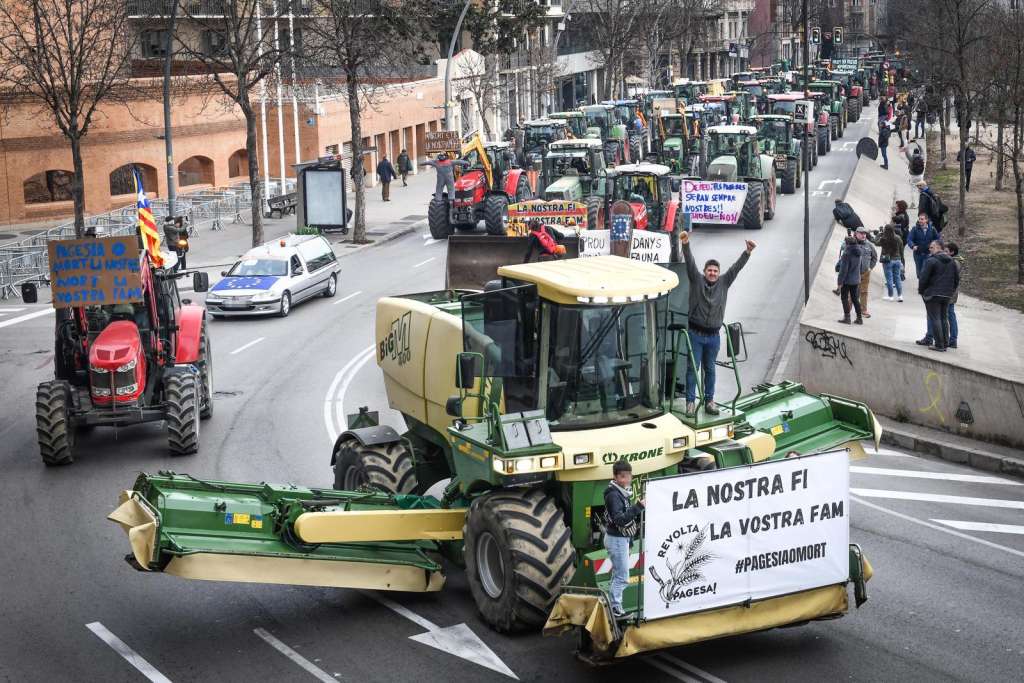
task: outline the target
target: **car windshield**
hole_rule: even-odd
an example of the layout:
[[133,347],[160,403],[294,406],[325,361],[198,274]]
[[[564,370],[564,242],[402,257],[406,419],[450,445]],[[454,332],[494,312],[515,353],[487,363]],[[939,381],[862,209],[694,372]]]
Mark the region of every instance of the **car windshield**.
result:
[[660,355],[657,349],[655,303],[648,301],[615,306],[585,307],[546,304],[550,318],[550,339],[546,377],[545,410],[551,429],[560,430],[600,427],[648,419],[661,413],[659,402]]
[[260,258],[256,259],[244,259],[235,263],[232,267],[225,275],[229,277],[258,276],[286,276],[288,272],[288,265],[286,260],[269,258]]

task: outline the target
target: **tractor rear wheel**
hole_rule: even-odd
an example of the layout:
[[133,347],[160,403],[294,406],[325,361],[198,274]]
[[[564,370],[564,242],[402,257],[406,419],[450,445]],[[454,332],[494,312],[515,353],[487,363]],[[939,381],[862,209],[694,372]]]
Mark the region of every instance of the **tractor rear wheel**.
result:
[[804,165],[803,151],[801,147],[800,153],[798,156],[796,162],[796,182],[795,184],[797,189],[801,188],[802,184],[802,181]]
[[572,577],[576,551],[571,543],[571,533],[553,499],[540,489],[498,491],[475,499],[471,505],[464,529],[466,567],[470,588],[478,609],[486,622],[499,632],[506,633],[535,629],[543,624],[563,585]]
[[837,115],[831,115],[830,118],[830,138],[834,140],[838,139],[841,135],[839,128],[839,121]]
[[642,146],[641,139],[636,136],[630,137],[629,143],[630,163],[639,163],[642,158]]
[[391,493],[404,494],[412,493],[418,484],[415,472],[412,453],[403,441],[364,446],[355,438],[347,438],[338,442],[335,449],[335,479],[334,488],[338,490],[357,490],[361,488],[372,488]]
[[200,340],[200,353],[201,369],[200,373],[201,381],[201,404],[200,415],[201,419],[207,419],[212,416],[213,410],[213,367],[212,350],[205,320],[201,325]]
[[818,127],[817,132],[817,151],[819,156],[824,156],[828,154],[829,146],[829,139],[830,133],[828,128]]
[[485,228],[488,235],[502,236],[506,235],[506,228],[508,208],[508,198],[502,194],[491,194],[485,198],[483,212],[484,216]]
[[764,216],[765,220],[770,220],[774,219],[777,198],[776,187],[776,177],[773,169],[764,190],[764,207],[765,211]]
[[199,442],[200,407],[200,380],[192,372],[176,372],[165,377],[164,384],[165,416],[169,448],[172,456],[195,454],[198,450]]
[[744,228],[759,230],[763,228],[764,216],[764,187],[759,183],[752,182],[748,184],[747,193],[740,218],[740,222]]
[[788,160],[784,171],[781,178],[781,190],[783,194],[795,194],[798,180],[797,179],[797,164],[796,160]]
[[63,381],[56,380],[40,383],[37,388],[36,405],[36,426],[38,443],[42,460],[48,466],[68,465],[74,462],[73,451],[75,439],[75,431],[71,423],[71,390],[69,384]]
[[432,238],[436,240],[446,240],[450,233],[449,218],[449,210],[448,203],[445,199],[433,197],[428,206],[428,227]]
[[587,210],[587,229],[603,229],[603,213],[604,203],[603,198],[596,196],[591,196],[586,198]]

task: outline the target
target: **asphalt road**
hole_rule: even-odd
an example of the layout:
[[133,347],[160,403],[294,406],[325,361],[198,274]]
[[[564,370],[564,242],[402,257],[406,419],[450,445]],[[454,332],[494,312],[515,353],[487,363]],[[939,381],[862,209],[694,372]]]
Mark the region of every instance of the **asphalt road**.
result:
[[[572,638],[499,637],[478,618],[463,575],[453,570],[440,594],[377,596],[346,590],[198,582],[136,572],[122,560],[129,547],[121,530],[104,519],[138,472],[171,469],[213,479],[331,485],[330,444],[344,414],[364,404],[379,410],[387,404],[371,355],[373,304],[381,296],[442,286],[444,246],[415,234],[344,259],[338,297],[298,305],[288,319],[215,320],[211,325],[215,364],[216,414],[203,424],[201,453],[180,460],[168,456],[160,423],[117,430],[98,430],[80,437],[75,466],[45,469],[37,456],[32,405],[36,383],[52,376],[52,316],[45,307],[5,303],[0,314],[0,549],[0,680],[20,681],[262,681],[508,680],[494,669],[506,667],[522,681],[615,680],[638,676],[651,680],[717,681],[840,678],[872,680],[1015,680],[1024,666],[1020,615],[1024,613],[1024,487],[950,464],[890,451],[853,464],[852,540],[860,543],[876,568],[868,604],[841,620],[720,640],[638,658],[596,672],[574,661]],[[730,295],[729,319],[744,321],[752,360],[744,368],[745,383],[765,379],[800,296],[802,197],[781,197],[777,215],[759,235],[731,229],[699,230],[692,239],[697,258],[738,256],[748,236],[760,245]],[[812,189],[839,192],[855,161],[839,143],[812,174]],[[829,226],[832,196],[812,197],[812,245],[820,244]],[[489,669],[443,650],[494,656]],[[482,642],[452,628],[462,624]],[[843,141],[856,142],[856,124]],[[384,410],[385,419],[396,424],[399,416]],[[461,636],[459,648],[445,637]]]

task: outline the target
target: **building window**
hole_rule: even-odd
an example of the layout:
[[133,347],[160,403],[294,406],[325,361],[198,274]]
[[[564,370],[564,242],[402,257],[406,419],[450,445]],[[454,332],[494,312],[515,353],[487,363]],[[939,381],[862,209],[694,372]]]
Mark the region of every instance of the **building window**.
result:
[[202,37],[202,49],[205,56],[212,57],[217,57],[224,56],[228,52],[226,36],[222,31],[208,30],[203,32]]
[[142,177],[143,187],[147,193],[153,193],[157,191],[157,172],[155,167],[142,163],[135,163],[120,166],[109,174],[109,189],[111,196],[126,195],[132,195],[136,192],[133,169],[137,170]]
[[34,175],[23,182],[23,196],[25,204],[37,204],[61,201],[70,201],[73,197],[71,191],[73,176],[72,172],[64,170],[47,170]]
[[142,32],[140,42],[142,53],[145,58],[161,58],[166,54],[167,30],[147,30]]

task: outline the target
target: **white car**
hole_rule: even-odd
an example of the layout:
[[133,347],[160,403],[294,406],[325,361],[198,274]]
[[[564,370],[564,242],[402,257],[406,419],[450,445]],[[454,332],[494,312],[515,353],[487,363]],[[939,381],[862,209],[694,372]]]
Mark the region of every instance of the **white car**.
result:
[[337,290],[340,267],[336,257],[327,240],[317,235],[289,235],[252,249],[228,270],[222,272],[223,278],[208,291],[205,302],[208,313],[215,318],[222,316],[244,316],[274,314],[286,318],[294,304],[316,296],[333,297]]

